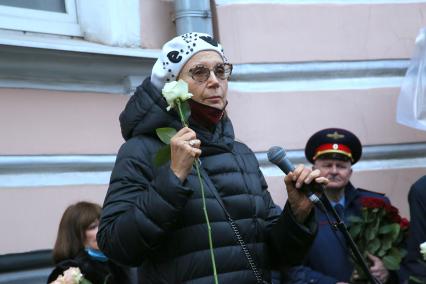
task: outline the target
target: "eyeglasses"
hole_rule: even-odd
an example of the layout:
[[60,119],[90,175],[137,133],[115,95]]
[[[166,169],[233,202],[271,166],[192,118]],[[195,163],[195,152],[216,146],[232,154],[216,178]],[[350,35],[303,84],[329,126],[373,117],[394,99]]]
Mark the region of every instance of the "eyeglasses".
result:
[[232,72],[233,67],[232,64],[226,63],[222,63],[214,66],[213,69],[209,69],[209,68],[203,65],[198,65],[194,67],[189,70],[189,74],[191,75],[192,79],[196,81],[201,83],[206,81],[210,78],[211,71],[213,71],[216,77],[222,80],[225,80],[229,78]]

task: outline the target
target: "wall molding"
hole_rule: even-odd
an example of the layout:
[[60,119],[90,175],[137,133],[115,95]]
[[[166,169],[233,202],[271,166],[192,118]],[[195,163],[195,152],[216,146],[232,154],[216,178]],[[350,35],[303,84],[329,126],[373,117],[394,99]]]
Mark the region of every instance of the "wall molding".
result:
[[331,61],[315,62],[285,63],[251,64],[238,64],[234,66],[232,77],[232,81],[275,81],[298,80],[321,79],[348,78],[361,78],[384,77],[397,77],[404,76],[410,60],[400,59],[398,60],[379,60],[357,61],[341,61],[329,62]]
[[95,92],[125,94],[131,94],[146,76],[150,76],[153,65],[159,54],[159,50],[150,50],[138,48],[130,48],[112,47],[76,39],[16,34],[18,33],[7,33],[0,30],[0,78],[0,87],[7,88],[23,88],[83,92]]
[[367,4],[371,5],[376,4],[398,4],[421,3],[425,3],[425,0],[373,0],[375,1],[367,0],[215,0],[217,6],[236,4],[293,4],[297,5],[308,4],[339,4],[344,5],[363,4]]
[[[363,152],[361,160],[352,167],[356,171],[387,170],[394,169],[421,168],[426,168],[426,143],[409,143],[407,144],[373,145],[374,146],[363,146]],[[276,166],[270,163],[267,157],[267,152],[260,153],[256,153],[256,155],[263,173],[267,176],[282,176],[283,174],[281,170]],[[299,164],[312,165],[305,159],[304,150],[294,150],[292,151],[286,151],[288,159],[295,165]]]
[[[25,34],[0,30],[0,87],[7,88],[20,88],[83,92],[93,92],[123,94],[132,94],[138,85],[151,73],[152,67],[161,50],[153,50],[137,48],[130,48],[112,47],[77,39],[49,36],[42,36],[35,34]],[[407,69],[410,60],[374,60],[370,61],[351,61],[255,64],[236,64],[229,85],[230,90],[241,91],[273,92],[313,90],[331,90],[371,88],[399,87]]]
[[[56,155],[54,156],[0,156],[0,188],[37,187],[56,186],[79,185],[104,185],[109,183],[110,174],[115,162],[116,155]],[[414,143],[410,144],[380,145],[368,146],[364,146],[362,159],[353,167],[357,171],[382,170],[393,169],[416,168],[426,168],[426,143]],[[269,162],[267,158],[267,152],[259,152],[255,154],[260,163],[261,169],[266,176],[282,176],[283,174],[279,168]],[[295,164],[309,164],[304,157],[304,150],[291,150],[286,152],[290,160]]]
[[399,88],[404,77],[409,64],[409,60],[372,60],[370,61],[350,61],[328,62],[283,63],[279,64],[274,63],[268,64],[239,64],[235,65],[229,86],[230,90],[245,92],[278,92],[301,91],[341,90],[356,89],[395,88]]

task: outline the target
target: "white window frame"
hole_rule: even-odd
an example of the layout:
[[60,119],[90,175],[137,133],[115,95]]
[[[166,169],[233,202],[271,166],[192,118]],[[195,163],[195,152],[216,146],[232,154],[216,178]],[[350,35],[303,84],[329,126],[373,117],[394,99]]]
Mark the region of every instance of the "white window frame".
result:
[[[21,32],[27,28],[12,26],[7,30],[0,25],[0,62],[5,61],[5,64],[0,64],[0,88],[21,88],[70,91],[77,92],[93,92],[127,94],[131,94],[142,81],[146,77],[150,75],[152,67],[159,55],[160,51],[140,48],[141,41],[140,37],[139,0],[65,0],[68,6],[73,3],[73,7],[67,6],[67,15],[78,15],[78,26],[84,35],[79,37],[65,35],[61,30],[59,36],[53,33],[52,29],[44,30],[44,35],[40,32]],[[5,15],[4,5],[0,5],[0,18]],[[42,64],[34,64],[33,60],[23,60],[23,58],[35,58]],[[31,11],[30,16],[41,15],[30,9],[17,9]],[[58,63],[57,56],[63,51],[62,61]],[[59,25],[58,21],[50,21],[49,26]],[[68,17],[69,22],[74,23],[76,19]],[[85,68],[89,61],[93,68]],[[57,16],[65,13],[48,13]],[[62,70],[59,74],[51,71]],[[97,13],[102,6],[102,14]],[[112,70],[107,75],[104,70]],[[8,66],[15,66],[12,71]],[[59,81],[58,76],[65,76]],[[17,19],[16,12],[13,16]]]
[[6,5],[0,5],[0,28],[5,29],[24,31],[73,36],[82,36],[82,32],[77,20],[76,4],[76,0],[65,0],[65,13],[38,10],[25,8],[5,6]]

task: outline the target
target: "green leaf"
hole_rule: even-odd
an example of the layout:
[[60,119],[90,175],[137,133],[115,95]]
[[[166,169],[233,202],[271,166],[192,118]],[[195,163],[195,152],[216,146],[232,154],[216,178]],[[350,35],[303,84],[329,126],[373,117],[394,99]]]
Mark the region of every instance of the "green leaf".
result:
[[380,249],[377,254],[377,256],[381,257],[381,258],[388,254],[389,249],[392,247],[392,241],[390,237],[386,237],[386,236],[380,239],[381,243]]
[[157,135],[162,142],[166,144],[170,144],[170,141],[172,137],[177,133],[176,129],[168,127],[163,127],[165,128],[157,128],[156,131]]
[[405,235],[402,231],[401,229],[397,239],[394,241],[394,244],[398,245],[402,243],[405,237]]
[[385,266],[388,270],[398,270],[399,268],[399,264],[398,259],[391,255],[387,255],[382,258],[382,260]]
[[377,218],[376,216],[377,210],[374,210],[378,208],[376,208],[373,209],[369,211],[367,211],[366,217],[366,221],[367,223],[371,223],[375,221]]
[[363,219],[357,216],[352,215],[347,217],[347,221],[348,221],[352,224],[358,223],[362,223],[363,221]]
[[379,226],[380,228],[381,220],[383,219],[379,218],[376,218],[374,222],[374,226],[378,233]]
[[183,115],[184,118],[186,122],[187,122],[191,114],[191,112],[189,104],[187,101],[183,101],[185,102],[181,102],[181,108]]
[[355,225],[351,225],[349,232],[352,238],[355,239],[358,237],[360,233],[362,228],[362,224],[353,224]]
[[160,148],[155,157],[154,161],[154,165],[158,167],[164,164],[170,160],[171,154],[171,149],[169,144],[168,144]]
[[376,253],[377,253],[379,249],[381,244],[380,245],[380,240],[377,238],[375,238],[375,239],[368,243],[367,248],[367,249],[371,254],[376,255]]
[[369,220],[368,219],[369,214],[367,213],[369,213],[366,208],[363,208],[362,211],[362,219],[365,221]]
[[392,240],[392,242],[395,242],[397,240],[400,233],[400,225],[395,223],[392,224],[393,227],[391,236]]
[[401,254],[400,249],[393,247],[389,250],[389,252],[388,256],[389,255],[395,258],[398,262],[398,264],[400,263],[402,259],[402,255]]
[[377,228],[374,223],[370,224],[369,224],[365,230],[367,241],[371,241],[377,238],[378,229]]
[[379,234],[389,234],[394,235],[397,231],[399,234],[399,228],[400,228],[399,224],[391,223],[393,224],[388,224],[380,227],[379,230]]
[[377,254],[378,257],[383,258],[383,257],[386,253],[386,250],[381,248]]
[[400,252],[402,260],[407,254],[407,250],[400,248]]
[[413,276],[410,276],[409,278],[409,282],[407,283],[415,283],[424,284],[424,281],[423,280]]
[[90,281],[84,278],[80,280],[79,283],[80,284],[92,284]]

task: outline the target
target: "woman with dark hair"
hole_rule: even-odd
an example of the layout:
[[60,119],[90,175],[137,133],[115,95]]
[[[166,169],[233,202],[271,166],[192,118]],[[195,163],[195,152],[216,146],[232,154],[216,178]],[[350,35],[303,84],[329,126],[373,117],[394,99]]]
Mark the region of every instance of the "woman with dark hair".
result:
[[99,250],[96,239],[101,211],[101,207],[97,204],[88,202],[79,202],[69,206],[65,211],[61,219],[55,244],[53,251],[53,259],[56,266],[49,276],[47,283],[50,283],[55,280],[69,268],[74,267],[79,268],[84,277],[94,284],[113,283],[124,283],[128,276],[126,269],[112,262]]

